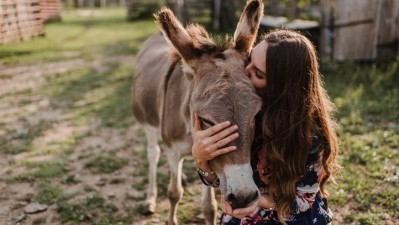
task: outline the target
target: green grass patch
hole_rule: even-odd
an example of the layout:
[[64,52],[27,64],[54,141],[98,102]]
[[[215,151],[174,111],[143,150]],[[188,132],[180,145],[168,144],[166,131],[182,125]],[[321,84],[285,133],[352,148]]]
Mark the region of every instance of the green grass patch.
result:
[[30,41],[22,42],[3,46],[0,52],[0,56],[5,64],[12,64],[46,62],[57,61],[77,57],[81,57],[89,59],[95,55],[104,53],[109,56],[121,54],[129,54],[137,52],[141,41],[150,34],[156,31],[154,23],[150,20],[131,23],[126,22],[126,8],[113,8],[111,9],[96,9],[90,17],[80,16],[77,10],[63,10],[62,21],[60,22],[46,24],[46,36],[43,38],[36,38]]
[[50,185],[48,182],[43,182],[39,184],[38,190],[38,194],[35,199],[40,203],[45,204],[52,204],[56,202],[56,201],[61,195],[63,193],[61,188],[58,188],[60,187]]
[[68,222],[75,222],[84,224],[88,222],[91,222],[95,224],[106,224],[107,221],[113,224],[117,224],[121,222],[126,222],[126,218],[116,216],[119,209],[113,204],[109,202],[105,199],[98,193],[90,193],[81,203],[71,203],[66,200],[61,200],[57,202],[57,211],[59,214],[61,222],[65,223]]
[[27,172],[16,175],[9,180],[12,182],[34,182],[38,180],[55,178],[65,176],[71,169],[64,160],[57,160],[59,161],[39,162],[33,162],[26,164]]
[[371,62],[359,62],[325,63],[321,66],[324,75],[328,91],[335,104],[337,111],[336,115],[339,122],[339,134],[341,142],[341,148],[340,161],[343,167],[338,184],[332,187],[331,206],[336,210],[350,203],[354,210],[345,213],[344,218],[345,225],[356,222],[362,224],[378,224],[384,221],[399,221],[397,210],[398,206],[398,195],[397,186],[399,182],[398,176],[399,156],[399,57],[395,59],[383,62],[379,61]]
[[[8,135],[0,136],[0,153],[10,154],[14,155],[30,151],[34,148],[33,144],[33,140],[40,135],[45,131],[51,127],[51,123],[45,121],[41,121],[38,125],[34,126],[29,126],[25,129],[13,130],[8,130]],[[20,119],[22,124],[26,124],[25,119],[24,118]]]
[[397,85],[399,82],[399,57],[395,59],[387,61],[357,63],[353,62],[331,63],[323,63],[321,68],[324,75],[328,90],[338,110],[338,117],[342,125],[365,124],[369,122],[382,121],[398,121],[399,115],[399,89]]
[[88,160],[88,161],[85,166],[95,173],[112,173],[120,169],[128,164],[128,159],[122,158],[116,156],[115,153],[112,152],[105,155],[103,155],[95,156]]

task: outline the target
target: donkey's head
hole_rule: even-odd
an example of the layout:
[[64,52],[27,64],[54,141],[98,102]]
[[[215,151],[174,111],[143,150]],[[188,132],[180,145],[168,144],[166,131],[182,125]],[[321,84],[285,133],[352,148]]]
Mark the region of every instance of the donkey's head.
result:
[[187,119],[192,129],[195,113],[200,117],[203,129],[227,120],[239,126],[239,138],[229,145],[237,145],[237,150],[217,157],[210,161],[210,164],[220,179],[221,183],[221,191],[234,208],[244,207],[250,204],[260,196],[252,177],[252,171],[250,163],[250,152],[255,130],[254,118],[261,107],[261,99],[257,96],[253,87],[245,72],[245,62],[255,41],[260,19],[263,14],[263,4],[261,0],[248,1],[238,24],[232,41],[223,45],[217,45],[209,36],[205,29],[198,25],[190,25],[185,29],[169,9],[163,9],[156,15],[156,19],[166,39],[175,47],[183,62],[183,68],[192,80],[192,89],[187,101],[189,110],[187,114]]

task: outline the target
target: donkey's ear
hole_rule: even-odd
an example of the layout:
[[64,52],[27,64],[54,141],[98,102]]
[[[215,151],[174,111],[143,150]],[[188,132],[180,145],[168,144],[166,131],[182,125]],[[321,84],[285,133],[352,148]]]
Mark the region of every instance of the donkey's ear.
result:
[[235,49],[240,52],[246,55],[249,55],[251,48],[255,41],[259,26],[261,18],[263,17],[263,8],[264,8],[262,0],[248,0],[247,3],[238,23],[236,30],[234,34]]
[[194,58],[196,55],[196,50],[193,41],[191,37],[183,26],[177,18],[176,18],[171,10],[167,8],[162,8],[156,15],[154,13],[155,19],[163,34],[167,41],[171,43],[177,50],[182,57],[187,61]]

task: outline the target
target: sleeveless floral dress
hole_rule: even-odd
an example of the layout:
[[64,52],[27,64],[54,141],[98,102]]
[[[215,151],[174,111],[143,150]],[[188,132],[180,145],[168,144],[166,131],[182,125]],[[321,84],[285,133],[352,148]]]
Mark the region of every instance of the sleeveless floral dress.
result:
[[[332,220],[332,212],[328,209],[327,200],[322,198],[320,193],[319,184],[324,174],[321,161],[324,151],[324,146],[322,141],[316,136],[314,136],[313,141],[312,148],[308,156],[306,167],[306,174],[297,182],[296,187],[297,194],[295,200],[292,205],[292,213],[290,217],[285,220],[287,225],[324,225],[329,224]],[[241,220],[223,213],[221,217],[220,225],[248,225],[252,224],[261,225],[279,225],[283,224],[278,220],[277,211],[267,211],[263,209],[257,208],[254,212]],[[253,178],[261,193],[265,190],[270,180],[270,175],[267,169],[268,167],[264,157],[265,151],[257,150],[253,150],[256,157],[252,157],[251,164],[254,169]],[[204,184],[209,186],[218,187],[219,185],[219,181],[209,184],[199,175]]]

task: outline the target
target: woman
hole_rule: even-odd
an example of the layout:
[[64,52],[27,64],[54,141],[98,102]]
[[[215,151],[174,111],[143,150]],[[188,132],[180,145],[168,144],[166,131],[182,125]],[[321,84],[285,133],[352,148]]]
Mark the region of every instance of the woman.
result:
[[[231,206],[222,195],[221,199],[221,206],[223,213],[220,224],[328,224],[332,221],[331,213],[328,209],[326,199],[328,195],[325,185],[328,180],[333,181],[339,168],[336,162],[338,151],[337,137],[333,128],[334,124],[331,114],[331,103],[323,86],[316,54],[314,47],[308,39],[297,32],[285,30],[276,30],[265,35],[263,39],[252,51],[249,63],[246,68],[248,76],[263,100],[263,108],[257,117],[256,126],[256,133],[252,148],[252,160],[253,176],[261,194],[258,201],[246,208],[232,210]],[[216,142],[230,142],[237,138],[237,127],[226,122],[218,124],[206,130],[201,130],[200,122],[197,117],[194,128],[194,144],[192,150],[203,183],[218,187],[218,179],[208,164],[208,160],[236,149],[234,145],[216,149]]]

